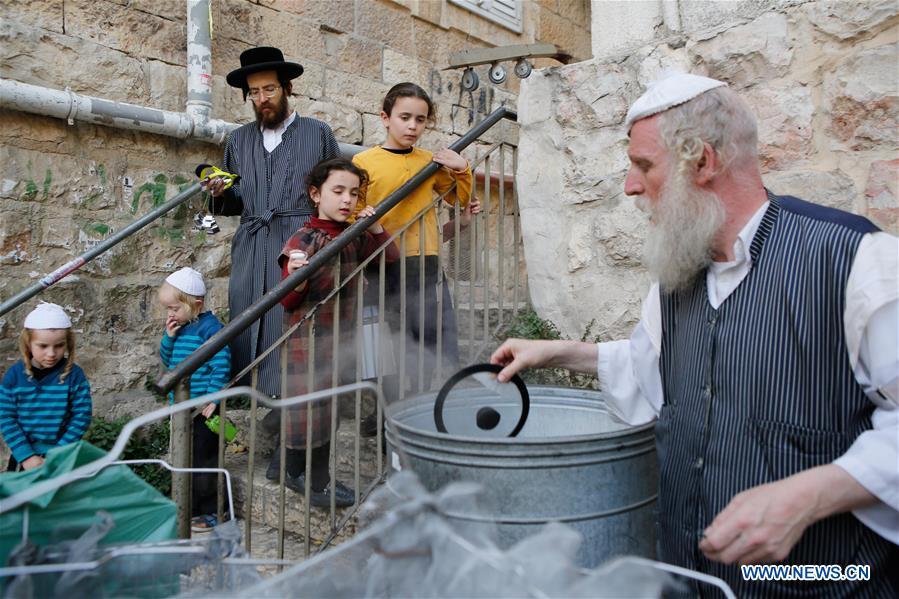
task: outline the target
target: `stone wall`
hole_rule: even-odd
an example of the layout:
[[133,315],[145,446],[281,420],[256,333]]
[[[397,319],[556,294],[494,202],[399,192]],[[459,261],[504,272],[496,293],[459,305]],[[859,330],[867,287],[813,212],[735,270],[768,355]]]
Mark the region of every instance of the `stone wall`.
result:
[[[296,81],[294,102],[300,113],[327,120],[341,142],[370,145],[382,141],[382,127],[377,116],[383,95],[392,84],[407,79],[420,83],[437,100],[439,120],[422,144],[431,150],[448,144],[494,108],[517,103],[518,81],[513,75],[503,86],[491,86],[481,66],[481,88],[470,94],[459,90],[460,72],[442,70],[450,53],[468,48],[538,42],[554,42],[581,61],[590,55],[588,0],[544,0],[524,3],[524,33],[516,34],[442,0],[212,0],[213,117],[233,122],[248,122],[253,111],[223,79],[227,72],[239,65],[239,53],[252,45],[277,45],[289,59],[304,64],[306,73]],[[112,234],[189,184],[195,164],[220,161],[221,148],[212,145],[31,115],[0,108],[0,297],[7,298]],[[183,111],[186,100],[186,3],[182,0],[0,0],[0,77],[160,109]],[[173,269],[191,264],[210,279],[209,306],[225,318],[229,249],[237,219],[220,218],[222,233],[212,236],[190,231],[190,216],[203,205],[199,200],[120,245],[42,294],[69,309],[80,335],[78,360],[88,374],[97,397],[120,397],[122,392],[140,389],[158,373],[157,345],[163,319],[155,301],[155,288]],[[0,319],[0,353],[8,365],[15,359],[15,336],[32,301]],[[505,125],[484,141],[515,140],[518,129]],[[477,145],[467,153],[473,159],[483,146]]]
[[532,301],[540,314],[554,322],[568,335],[577,338],[594,317],[603,340],[627,336],[639,316],[639,307],[650,282],[639,264],[646,219],[622,192],[627,165],[627,136],[622,124],[628,107],[663,68],[677,68],[724,80],[745,96],[759,117],[760,154],[765,182],[773,190],[863,214],[894,235],[899,229],[897,137],[897,79],[899,20],[894,1],[838,2],[763,0],[732,2],[609,2],[593,5],[594,60],[536,72],[523,85],[520,97],[519,196]]

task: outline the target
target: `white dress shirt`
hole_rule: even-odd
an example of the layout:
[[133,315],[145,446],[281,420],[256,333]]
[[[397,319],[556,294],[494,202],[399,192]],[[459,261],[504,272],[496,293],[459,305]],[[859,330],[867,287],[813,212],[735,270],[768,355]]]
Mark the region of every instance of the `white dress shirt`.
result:
[[266,150],[270,153],[281,143],[283,133],[294,120],[296,116],[296,112],[294,111],[275,129],[264,128],[261,124],[260,127],[263,137],[263,144]]
[[[879,232],[864,236],[858,247],[847,283],[844,328],[850,362],[856,379],[876,407],[872,415],[873,429],[862,433],[844,454],[834,462],[880,500],[878,504],[853,511],[861,522],[891,542],[899,544],[899,398],[899,248],[899,238]],[[663,401],[663,395],[659,363],[662,331],[659,286],[653,283],[642,305],[641,318],[629,339],[598,344],[598,375],[612,410],[628,423],[636,425],[650,421],[658,415]],[[713,263],[707,271],[708,300],[716,310],[749,274],[753,263],[748,249],[768,206],[767,201],[740,232],[734,244],[735,261]]]

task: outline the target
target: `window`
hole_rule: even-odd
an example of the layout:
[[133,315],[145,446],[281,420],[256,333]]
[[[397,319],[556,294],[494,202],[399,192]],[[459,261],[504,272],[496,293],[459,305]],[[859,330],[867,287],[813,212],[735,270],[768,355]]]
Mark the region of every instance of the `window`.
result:
[[483,17],[517,33],[522,33],[522,0],[448,0],[453,4]]

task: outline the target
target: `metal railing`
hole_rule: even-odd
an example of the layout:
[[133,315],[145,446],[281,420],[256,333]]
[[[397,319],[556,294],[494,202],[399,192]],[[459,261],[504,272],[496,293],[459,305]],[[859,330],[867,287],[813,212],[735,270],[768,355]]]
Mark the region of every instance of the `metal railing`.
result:
[[[488,147],[471,165],[481,183],[472,189],[482,200],[482,213],[474,217],[467,228],[462,226],[459,203],[454,203],[451,223],[446,228],[453,243],[444,245],[444,227],[438,227],[441,251],[437,259],[436,302],[436,370],[425,373],[426,344],[424,334],[416,337],[406,330],[408,303],[406,281],[417,267],[419,299],[425,296],[425,235],[419,235],[418,258],[407,258],[407,230],[416,224],[422,231],[427,215],[442,206],[453,188],[434,200],[374,252],[352,269],[341,266],[340,251],[441,168],[432,162],[377,206],[373,217],[355,223],[309,258],[309,264],[293,273],[241,314],[233,315],[231,322],[156,383],[162,394],[174,389],[177,402],[187,400],[190,375],[235,337],[301,284],[310,280],[324,266],[334,275],[333,289],[235,377],[238,381],[249,373],[255,389],[261,362],[274,351],[280,351],[282,398],[296,395],[299,391],[288,386],[286,343],[303,334],[308,349],[307,380],[311,386],[321,372],[331,373],[331,388],[345,382],[339,373],[347,363],[338,346],[342,327],[353,324],[355,364],[354,381],[372,380],[381,394],[385,391],[387,376],[395,380],[389,401],[426,388],[432,380],[443,380],[444,268],[449,267],[448,287],[455,300],[455,314],[467,316],[467,326],[458,328],[470,362],[495,343],[492,335],[516,310],[524,297],[519,221],[514,193],[514,170],[518,149],[501,141]],[[373,413],[377,421],[374,441],[363,441],[360,429],[364,405],[361,386],[354,391],[352,427],[339,427],[340,404],[336,390],[317,391],[330,408],[329,462],[330,492],[327,522],[318,522],[322,550],[337,537],[370,491],[381,481],[386,472],[382,448],[382,402],[376,402]],[[246,489],[242,499],[247,550],[252,552],[256,488],[256,455],[259,448],[258,403],[254,395],[250,401]],[[287,411],[281,409],[277,497],[278,559],[285,554],[287,495]],[[346,323],[334,318],[330,364],[316,364],[315,344],[323,342],[316,335],[321,307],[327,305],[340,315],[342,302],[352,302],[354,317]],[[306,404],[305,486],[303,490],[303,554],[311,555],[313,532],[311,513],[312,404]],[[188,466],[190,461],[190,418],[173,418],[172,450],[174,466]],[[502,119],[515,119],[515,113],[501,107],[449,147],[459,152]],[[335,484],[341,476],[352,476],[355,503],[338,518]],[[380,360],[376,373],[364,372],[363,356],[374,351],[382,358],[397,356],[397,373],[387,372]],[[190,501],[189,478],[174,475],[173,498],[180,503]],[[339,459],[340,439],[351,435],[351,469]],[[399,276],[399,296],[389,297],[385,288],[389,267]],[[389,265],[385,250],[393,242],[400,247],[400,264]],[[418,311],[418,323],[428,322],[423,300],[412,307]],[[376,293],[363,291],[366,272]],[[364,340],[379,336],[380,344],[364,347]],[[220,437],[219,466],[224,466],[224,444]],[[188,531],[185,508],[181,529]],[[387,314],[394,315],[392,328],[387,321]],[[507,183],[511,185],[513,197],[508,198]]]
[[179,206],[183,204],[202,191],[199,183],[194,183],[160,206],[133,222],[111,237],[98,244],[80,256],[70,261],[43,277],[39,281],[0,304],[0,317],[61,280],[88,262],[104,253],[119,243]]

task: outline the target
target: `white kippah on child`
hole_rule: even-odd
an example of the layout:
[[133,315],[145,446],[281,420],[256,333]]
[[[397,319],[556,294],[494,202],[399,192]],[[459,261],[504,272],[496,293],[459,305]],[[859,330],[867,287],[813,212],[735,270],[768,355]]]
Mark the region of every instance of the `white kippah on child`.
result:
[[24,328],[33,330],[56,329],[64,329],[71,328],[72,324],[70,318],[60,306],[52,303],[40,302],[37,307],[28,314],[24,322]]
[[189,267],[185,267],[168,276],[165,280],[171,286],[189,295],[197,297],[204,297],[206,294],[206,287],[201,274],[197,271]]
[[628,132],[635,121],[660,113],[690,100],[709,90],[728,85],[724,82],[697,75],[673,71],[669,71],[660,79],[652,83],[640,98],[635,101],[628,111],[625,122]]

